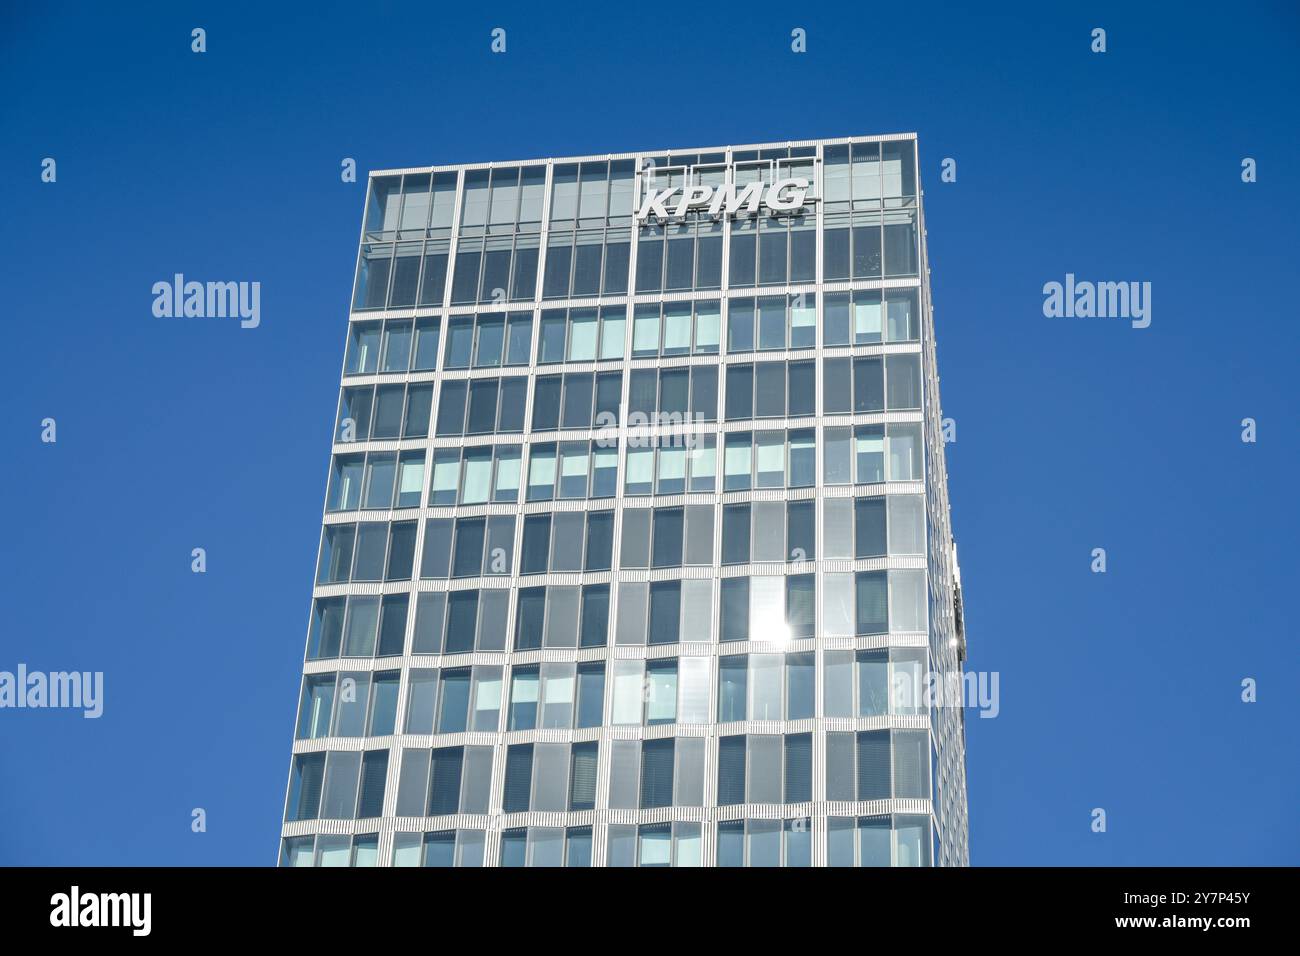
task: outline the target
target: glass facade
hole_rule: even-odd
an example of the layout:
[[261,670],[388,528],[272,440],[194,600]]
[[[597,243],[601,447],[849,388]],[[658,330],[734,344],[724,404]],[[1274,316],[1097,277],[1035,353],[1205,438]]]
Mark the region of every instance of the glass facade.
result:
[[[282,833],[282,866],[930,866],[968,863],[963,710],[931,689],[961,681],[965,641],[950,525],[915,137],[893,136],[374,173],[370,178],[352,300]],[[640,216],[641,201],[654,190],[768,185],[796,177],[810,184],[801,207]]]

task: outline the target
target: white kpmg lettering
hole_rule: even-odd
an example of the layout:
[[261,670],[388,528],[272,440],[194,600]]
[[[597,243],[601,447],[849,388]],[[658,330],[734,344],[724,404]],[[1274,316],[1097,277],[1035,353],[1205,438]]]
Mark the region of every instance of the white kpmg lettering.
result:
[[816,199],[808,195],[809,181],[801,178],[789,178],[776,181],[768,185],[758,181],[738,187],[734,182],[717,187],[706,185],[676,186],[659,189],[650,189],[636,213],[636,220],[644,221],[652,217],[663,220],[684,217],[688,212],[708,209],[709,216],[716,218],[724,214],[730,218],[742,213],[748,216],[757,215],[764,206],[773,214],[795,212]]

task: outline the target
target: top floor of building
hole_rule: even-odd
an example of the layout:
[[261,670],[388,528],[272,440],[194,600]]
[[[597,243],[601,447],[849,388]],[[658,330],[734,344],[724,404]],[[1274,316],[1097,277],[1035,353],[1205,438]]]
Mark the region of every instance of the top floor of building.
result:
[[804,286],[812,283],[919,278],[921,220],[915,135],[899,135],[679,151],[635,153],[382,171],[371,174],[360,245],[353,311],[471,307],[476,305],[619,297]]
[[690,218],[729,219],[767,215],[805,216],[821,204],[826,214],[914,207],[918,191],[915,133],[891,135],[482,163],[372,171],[362,234],[364,243],[474,236],[492,236],[560,230],[661,225]]

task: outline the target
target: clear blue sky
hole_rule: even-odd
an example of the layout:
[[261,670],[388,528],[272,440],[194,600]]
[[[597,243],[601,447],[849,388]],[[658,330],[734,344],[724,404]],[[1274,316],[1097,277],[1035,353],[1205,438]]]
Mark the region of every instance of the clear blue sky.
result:
[[[958,423],[947,461],[965,586],[971,668],[1001,672],[1001,715],[989,721],[968,713],[971,858],[977,864],[1294,864],[1300,861],[1296,593],[1297,276],[1299,16],[1291,3],[1233,5],[1077,3],[944,12],[926,4],[749,5],[733,16],[705,4],[680,15],[643,3],[566,13],[551,5],[312,4],[289,14],[270,4],[10,5],[0,16],[5,349],[1,668],[104,670],[106,714],[96,722],[64,711],[0,711],[0,864],[271,864],[275,859],[366,169],[902,131],[920,134],[944,412]],[[246,331],[229,321],[154,319],[150,286],[179,272],[198,279],[261,281],[262,327]],[[1153,324],[1043,317],[1041,286],[1069,272],[1086,279],[1151,281]],[[360,183],[340,182],[341,158],[356,157]],[[1092,548],[1107,548],[1109,572],[1089,573]],[[190,573],[191,548],[207,549],[208,574]],[[1257,678],[1259,703],[1240,703],[1242,678]],[[190,53],[192,27],[207,28],[208,53]],[[1091,808],[1107,809],[1108,833],[1089,832]],[[489,32],[507,29],[508,53],[490,54]],[[1108,30],[1108,53],[1090,53],[1090,30]],[[1242,444],[1240,420],[1257,418],[1259,442]],[[807,29],[808,53],[789,52],[792,28]],[[1257,159],[1259,182],[1241,183],[1241,158]],[[190,832],[191,808],[207,809],[208,833]],[[942,158],[958,160],[957,183],[939,182]],[[57,419],[57,445],[39,442],[44,417]],[[40,183],[42,158],[57,159],[57,184]]]

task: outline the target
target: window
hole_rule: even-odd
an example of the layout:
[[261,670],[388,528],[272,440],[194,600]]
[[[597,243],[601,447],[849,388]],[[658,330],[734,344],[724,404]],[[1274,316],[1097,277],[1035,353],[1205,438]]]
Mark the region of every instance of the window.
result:
[[399,773],[396,816],[436,816],[459,813],[484,813],[488,810],[493,748],[481,746],[403,750]]
[[421,578],[467,577],[510,574],[515,530],[514,516],[495,515],[485,518],[457,518],[454,523],[450,518],[427,519],[426,523],[425,540],[421,569]]
[[[388,594],[381,604],[381,596],[355,593],[352,597],[318,598],[313,606],[311,632],[308,637],[308,659],[339,657],[381,657],[401,653],[399,635],[406,626],[407,594]],[[381,640],[381,605],[383,608],[383,631]]]
[[827,837],[828,864],[834,866],[930,866],[930,818],[899,815],[892,817],[837,817],[829,817]]
[[[811,592],[811,576],[803,575],[789,579],[797,583],[787,586],[785,576],[742,578],[724,578],[721,583],[721,641],[750,640],[779,643],[811,635],[812,617],[806,606]],[[792,594],[798,594],[798,603],[787,610],[787,602]]]
[[681,581],[659,581],[651,583],[649,591],[649,625],[648,644],[669,644],[678,642],[680,631],[681,599]]
[[[638,242],[637,292],[701,289],[716,289],[720,286],[723,224],[701,214],[691,213],[683,221],[666,224],[648,224],[641,227]],[[655,188],[660,188],[663,183],[678,184],[682,181],[681,171],[668,171],[651,180]]]
[[[787,433],[782,431],[744,432],[729,432],[725,437],[723,460],[723,491],[747,490],[752,487],[773,488],[811,484],[815,453],[811,431],[800,430]],[[712,453],[709,457],[710,479],[714,468]]]
[[626,307],[610,307],[543,311],[541,323],[542,334],[539,364],[618,359],[623,358],[626,321]]
[[[637,369],[631,373],[629,397],[629,423],[633,425],[660,424],[678,424],[690,421],[717,421],[717,368],[710,366],[693,366],[689,368],[665,369]],[[609,421],[615,421],[612,408]]]
[[853,466],[857,484],[878,483],[885,480],[884,443],[885,426],[859,426],[854,430],[853,449]]
[[633,357],[644,357],[698,354],[714,354],[718,352],[720,324],[720,304],[716,301],[699,301],[641,305],[636,306],[633,315]]
[[445,381],[441,389],[436,427],[438,437],[499,433],[515,433],[523,431],[523,409],[526,396],[527,376],[513,376],[505,378],[487,378]]
[[[532,329],[532,312],[512,312],[454,316],[449,319],[443,367],[447,369],[480,368],[527,365],[530,357]],[[436,348],[436,339],[429,347]]]
[[723,527],[722,532],[723,564],[740,564],[752,562],[781,562],[814,560],[816,555],[814,501],[786,502],[762,501],[724,505],[723,510]]
[[[497,665],[481,665],[473,669],[471,685],[471,706],[469,718],[470,729],[477,732],[493,732],[498,729],[502,696],[502,674],[501,667]],[[502,593],[502,608],[506,594]],[[504,616],[501,623],[504,629]]]
[[922,481],[922,447],[921,424],[914,424],[890,424],[887,428],[887,436],[889,455],[889,481]]
[[353,523],[352,524],[327,525],[323,528],[316,580],[316,584],[345,583],[350,580],[357,526]]
[[332,598],[318,598],[313,603],[308,646],[308,659],[316,659],[337,657],[341,646],[347,599],[343,596]]
[[607,570],[611,567],[613,524],[613,511],[588,512],[573,511],[526,515],[524,525],[521,573],[572,572],[586,570]]
[[653,725],[679,722],[700,723],[707,721],[709,688],[709,659],[702,657],[689,657],[680,659],[620,660],[614,661],[613,696],[613,724]]
[[921,373],[919,353],[892,355],[886,357],[886,367],[888,387],[887,405],[891,409],[921,409]]
[[603,710],[605,675],[604,662],[587,662],[578,665],[577,672],[576,706],[574,713],[576,727],[592,727],[601,725],[603,721]]
[[786,803],[807,802],[811,793],[811,734],[775,735],[752,734],[719,737],[718,786],[719,805],[731,805],[743,803]]
[[725,656],[719,659],[720,674],[718,700],[718,722],[723,723],[747,719],[748,709],[747,689],[748,685],[748,658],[744,655]]
[[785,590],[786,634],[789,639],[797,640],[811,638],[815,634],[814,574],[787,576]]
[[354,455],[336,455],[333,460],[327,498],[327,511],[355,510],[360,507],[363,478],[366,472],[366,456],[362,454]]
[[598,742],[573,743],[568,793],[568,809],[576,811],[595,809],[598,763]]
[[895,729],[852,733],[828,733],[827,738],[827,798],[833,800],[880,800],[894,798],[927,799],[930,793],[930,777],[931,755],[928,731]]
[[860,559],[881,556],[887,554],[886,537],[886,498],[882,496],[853,499],[854,509],[855,557]]
[[326,752],[317,752],[295,755],[293,762],[289,794],[286,809],[285,820],[289,822],[300,820],[313,820],[318,818],[324,779]]
[[673,798],[674,738],[646,740],[642,745],[641,764],[641,786],[640,805],[642,809],[671,806]]
[[716,438],[712,436],[694,436],[689,446],[687,461],[689,472],[689,490],[693,492],[711,492],[715,489],[717,469],[717,459]]
[[555,493],[556,467],[556,446],[550,443],[532,445],[530,453],[527,500],[551,500]]
[[[775,296],[733,299],[729,300],[728,323],[728,353],[809,348],[815,346],[816,312],[814,300],[806,293],[787,297]],[[785,265],[783,258],[779,263],[779,273],[774,273],[775,281],[784,282]],[[783,226],[780,231],[771,233],[773,242],[786,240]],[[801,234],[810,238],[814,233],[801,230]],[[732,285],[749,284],[733,281]],[[806,249],[811,253],[811,244]]]
[[345,374],[350,375],[372,374],[377,370],[382,332],[382,322],[358,322],[350,325],[348,344],[345,359]]
[[296,735],[298,739],[312,739],[328,736],[331,722],[337,673],[304,675],[299,711],[298,725]]
[[[360,819],[378,817],[382,812],[388,755],[388,750],[373,750],[362,753],[354,751],[335,751],[310,756],[324,758],[323,786],[317,782],[315,764],[311,765],[312,778],[308,781],[305,777],[291,781],[291,810],[304,812],[309,815],[296,815],[289,819],[315,819],[318,815],[313,802],[319,797],[319,817],[323,819]],[[299,787],[299,783],[311,783],[311,793]]]
[[699,565],[708,566],[713,564],[713,546],[714,508],[710,505],[688,505],[682,512],[685,517],[685,551],[683,560],[686,565]]
[[607,497],[614,494],[618,455],[618,447],[603,447],[600,442],[565,442],[558,445],[551,443],[539,443],[531,446],[528,482],[527,501],[552,500],[558,498]]
[[653,537],[651,566],[656,568],[667,567],[678,567],[682,565],[683,550],[684,512],[682,508],[661,508],[653,510]]
[[404,727],[407,734],[432,734],[436,711],[438,673],[436,669],[412,669],[409,674],[407,709]]
[[512,676],[508,730],[530,730],[536,728],[540,695],[540,668],[536,665],[516,667]]
[[529,811],[564,811],[570,809],[589,809],[594,803],[594,792],[598,759],[597,746],[594,742],[576,744],[539,742],[507,746],[503,800],[503,808],[506,813]]
[[853,412],[858,413],[883,411],[885,407],[883,365],[881,357],[880,356],[853,358]]
[[424,834],[400,832],[394,834],[393,866],[458,867],[482,867],[485,836],[483,831],[462,829],[433,832]]
[[924,499],[922,495],[891,495],[888,499],[889,529],[889,553],[894,554],[915,555],[924,553],[926,537]]
[[622,539],[619,564],[621,568],[648,568],[650,557],[650,533],[653,509],[629,508],[622,511]]
[[786,654],[786,720],[797,720],[814,717],[815,690],[815,655],[811,652]]
[[732,655],[720,658],[720,685],[717,720],[721,723],[739,720],[797,720],[813,716],[814,654],[808,653]]
[[[851,316],[851,340],[854,345],[875,344],[882,342],[882,295],[881,291],[862,290],[852,293]],[[873,245],[868,254],[855,262],[855,269],[862,268],[865,262],[868,269],[878,269],[879,252],[877,247]],[[873,235],[866,230],[860,228],[855,231],[854,239],[855,253],[865,250],[862,240]],[[878,245],[878,237],[873,240]]]
[[473,350],[474,336],[474,316],[460,315],[449,317],[443,364],[444,369],[466,368],[470,367]]
[[[789,302],[790,318],[790,348],[795,349],[816,347],[816,307],[810,294],[799,294],[791,297]],[[807,253],[810,258],[807,278],[811,279],[811,257],[812,251],[811,242],[807,242]],[[809,231],[801,234],[811,239],[816,233]]]
[[553,177],[550,237],[543,294],[549,298],[625,293],[627,289],[633,164],[630,159],[611,162],[591,162],[580,164],[557,165]]
[[749,639],[749,617],[750,595],[749,578],[724,578],[721,582],[720,637],[721,641],[743,641]]
[[375,390],[372,386],[350,388],[345,387],[341,390],[335,441],[345,443],[364,440],[370,435],[370,420]]
[[927,591],[924,570],[894,570],[889,573],[890,631],[926,631]]
[[591,471],[591,445],[587,442],[567,442],[560,445],[559,451],[560,457],[557,494],[558,498],[587,498]]
[[406,388],[406,409],[402,431],[402,438],[422,438],[428,434],[434,386],[432,383],[413,383]]
[[[487,446],[464,449],[458,499],[455,486],[448,489],[450,493],[446,495],[450,503],[458,501],[462,504],[480,504],[488,501],[491,494],[492,461],[493,449]],[[454,465],[455,453],[447,454],[448,470],[438,478],[455,483],[457,472]]]
[[861,635],[888,633],[887,571],[873,571],[871,572],[859,572],[856,576],[856,634]]
[[879,650],[852,652],[848,651],[825,651],[825,717],[863,717],[923,713],[925,708],[925,667],[926,651],[922,648],[896,648],[889,651]]
[[409,594],[387,594],[382,597],[381,602],[378,644],[376,656],[400,656],[404,651],[406,625],[408,616]]
[[823,480],[826,485],[843,485],[853,483],[853,429],[828,427],[823,430],[824,449]]
[[583,585],[580,624],[580,646],[584,647],[605,646],[608,638],[609,593],[609,584]]
[[726,420],[731,421],[743,419],[810,415],[815,412],[815,362],[763,362],[752,365],[728,365],[726,375]]
[[608,585],[564,586],[553,585],[549,587],[520,588],[517,599],[515,650],[551,647],[599,646],[606,642],[606,623],[608,611]]
[[546,587],[541,587],[519,588],[517,596],[516,627],[514,644],[515,650],[541,648],[546,598]]
[[911,276],[917,274],[917,230],[914,209],[899,209],[888,212],[884,220],[884,275],[889,276]]
[[541,196],[545,178],[545,167],[535,166],[466,171],[459,240],[450,299],[454,303],[493,302],[508,298],[513,301],[531,299],[534,293],[538,248],[536,233],[541,210]]
[[890,290],[885,293],[885,306],[887,318],[887,340],[891,342],[918,341],[920,337],[919,332],[920,325],[917,289],[909,290]]
[[435,732],[439,734],[462,733],[471,730],[497,730],[501,697],[502,674],[500,665],[480,665],[473,668],[463,667],[440,670],[437,696],[438,714]]
[[396,499],[393,506],[397,508],[418,507],[423,493],[425,465],[425,453],[421,451],[404,451],[399,458]]
[[577,634],[580,596],[580,588],[576,586],[553,586],[547,587],[546,616],[543,637],[543,647],[576,647],[578,642]]
[[857,736],[856,758],[857,796],[859,800],[889,799],[892,795],[890,748],[890,733],[886,731],[861,732]]
[[[661,447],[657,438],[637,442],[637,447],[629,447],[623,491],[633,497],[639,494],[679,494],[687,490],[707,490],[713,488],[716,463],[716,441],[714,437],[687,436],[684,442],[678,437],[666,437]],[[610,459],[610,486],[614,480],[614,460]]]

